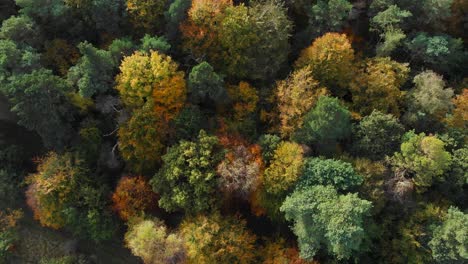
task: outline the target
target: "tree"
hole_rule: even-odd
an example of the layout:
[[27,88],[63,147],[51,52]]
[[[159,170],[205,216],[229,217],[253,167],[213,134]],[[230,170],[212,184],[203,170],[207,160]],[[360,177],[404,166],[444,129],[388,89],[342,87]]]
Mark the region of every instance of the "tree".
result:
[[296,189],[306,189],[316,185],[327,185],[332,186],[339,191],[349,191],[355,189],[360,186],[363,181],[363,177],[357,173],[350,163],[339,160],[331,159],[307,158],[304,162],[302,173],[300,178],[296,185]]
[[400,148],[401,138],[404,132],[404,128],[395,117],[390,114],[384,114],[374,109],[371,114],[363,118],[356,127],[355,132],[356,144],[355,142],[356,148],[359,154],[374,160],[382,159],[387,155],[391,155]]
[[356,75],[355,79],[351,85],[351,89],[353,105],[357,111],[364,115],[368,115],[374,110],[378,110],[384,113],[391,113],[398,117],[400,114],[399,106],[403,96],[403,92],[400,89],[407,79],[410,70],[407,63],[399,63],[387,57],[383,58],[377,57],[366,61]]
[[312,260],[320,248],[324,247],[329,254],[335,257],[339,260],[346,260],[363,251],[362,245],[367,236],[366,225],[366,221],[372,207],[370,202],[361,199],[355,194],[339,195],[333,187],[319,185],[311,187],[297,190],[287,197],[280,209],[281,211],[285,213],[286,219],[293,222],[292,230],[297,237],[300,250],[300,256],[307,260]]
[[218,179],[216,172],[216,167],[222,158],[222,153],[216,137],[207,135],[205,131],[201,130],[196,141],[190,142],[182,140],[176,145],[169,148],[167,152],[162,158],[164,163],[161,169],[154,176],[150,182],[154,191],[160,195],[159,206],[170,212],[182,210],[189,213],[195,213],[209,209],[215,205],[216,201],[215,193]]
[[372,202],[373,206],[372,210],[373,215],[381,212],[385,208],[387,200],[386,195],[384,188],[385,180],[388,173],[387,167],[383,161],[377,161],[375,162],[368,159],[362,158],[357,158],[352,161],[354,167],[356,171],[359,175],[362,175],[363,181],[359,189],[360,197],[364,199]]
[[294,187],[302,172],[303,164],[303,150],[300,145],[290,142],[281,142],[274,152],[274,155],[269,165],[265,170],[261,179],[261,185],[253,197],[253,209],[257,215],[265,214],[273,220],[276,221],[280,221],[284,218],[279,211],[279,208],[284,199],[291,191]]
[[260,146],[262,150],[262,155],[264,162],[264,163],[269,164],[269,162],[273,159],[275,151],[281,142],[281,138],[275,135],[271,134],[266,134],[264,135],[263,135],[259,138],[258,143]]
[[251,193],[258,187],[260,174],[262,169],[262,163],[260,147],[257,145],[248,146],[241,145],[235,146],[226,153],[225,158],[217,167],[217,171],[220,176],[219,183],[220,189],[229,195],[246,200],[250,197]]
[[144,103],[151,100],[154,104],[154,112],[166,120],[172,119],[182,108],[185,102],[186,94],[186,86],[183,72],[177,71],[178,65],[168,56],[159,53],[151,50],[150,54],[136,52],[132,55],[125,58],[122,62],[120,68],[121,72],[116,78],[117,83],[116,88],[119,92],[122,100],[127,107],[134,108],[142,107]]
[[215,72],[213,68],[210,64],[206,62],[202,62],[196,66],[192,68],[192,69],[189,75],[188,84],[190,91],[191,99],[196,103],[200,103],[207,102],[208,99],[215,103],[218,103],[226,101],[227,95],[226,91],[224,87],[224,82],[222,78]]
[[371,20],[371,31],[375,31],[380,34],[381,42],[377,45],[376,51],[378,56],[388,56],[401,44],[402,40],[406,38],[406,35],[401,28],[401,24],[405,18],[411,17],[412,13],[406,10],[402,10],[396,5],[391,5],[386,9],[376,14]]
[[462,212],[457,207],[450,207],[445,218],[442,223],[435,228],[432,234],[432,238],[429,243],[432,253],[433,258],[439,263],[448,263],[463,262],[468,259],[468,254],[467,250],[468,243],[468,239],[464,231],[468,229],[468,215]]
[[304,126],[296,132],[293,136],[298,142],[308,144],[318,143],[327,146],[327,144],[333,145],[338,141],[347,138],[351,132],[351,114],[346,108],[341,105],[340,101],[336,98],[325,96],[320,96],[314,108],[307,113],[304,118]]
[[175,127],[175,138],[178,140],[192,140],[197,138],[199,132],[203,126],[203,119],[204,117],[202,112],[199,107],[191,105],[184,107],[178,115],[172,122]]
[[417,35],[406,43],[408,49],[414,63],[418,63],[442,73],[452,76],[456,76],[458,75],[463,76],[466,72],[463,68],[463,62],[467,56],[467,52],[463,50],[463,41],[460,39],[456,39],[447,35],[439,35],[431,36],[426,33],[418,33]]
[[119,215],[122,219],[126,221],[144,212],[149,209],[155,208],[157,200],[156,194],[152,191],[151,187],[145,178],[141,176],[131,177],[125,176],[120,179],[114,192],[112,195],[113,208]]
[[79,93],[82,97],[88,98],[100,93],[104,93],[113,86],[114,72],[114,63],[110,53],[107,51],[97,49],[87,42],[83,42],[78,45],[78,48],[82,56],[76,65],[70,68],[67,77],[69,83],[78,87]]
[[285,263],[292,264],[316,264],[316,262],[311,262],[304,260],[300,258],[298,249],[296,247],[288,246],[285,240],[281,238],[273,241],[272,240],[268,240],[265,246],[261,250],[261,256],[263,256],[263,264],[287,264]]
[[102,187],[97,187],[92,184],[90,172],[80,157],[73,153],[67,152],[61,155],[51,152],[45,157],[39,160],[37,173],[31,175],[27,178],[28,188],[26,192],[27,203],[34,213],[34,218],[40,221],[41,225],[57,229],[65,227],[76,235],[98,241],[111,238],[114,230],[110,213],[107,209],[104,190]]
[[301,68],[307,66],[311,66],[312,76],[319,81],[321,85],[326,87],[335,95],[342,95],[346,93],[346,89],[353,75],[354,52],[350,42],[345,34],[333,33],[326,33],[326,34],[318,38],[307,48],[303,50],[295,63],[295,68]]
[[169,232],[163,222],[157,219],[144,219],[131,223],[129,228],[124,237],[126,246],[131,250],[133,254],[141,258],[145,264],[169,264],[184,263],[186,251],[185,250],[183,238],[177,234]]
[[11,76],[31,72],[31,71],[39,68],[40,62],[39,64],[40,59],[39,55],[30,47],[20,48],[17,44],[10,40],[6,40],[0,39],[0,83],[6,83]]
[[432,185],[435,180],[440,180],[451,164],[451,155],[444,148],[444,143],[439,139],[433,136],[427,136],[423,133],[418,135],[411,133],[405,137],[407,138],[401,145],[401,151],[392,157],[393,165],[405,171],[407,175],[412,176],[413,181],[419,192],[423,192]]
[[147,33],[151,33],[163,29],[164,16],[164,12],[166,9],[167,0],[160,0],[156,1],[148,0],[126,0],[126,5],[130,20],[137,29]]
[[167,139],[166,130],[167,124],[154,114],[152,104],[148,103],[140,109],[135,110],[129,120],[119,126],[118,135],[118,144],[120,153],[124,159],[135,172],[141,172],[152,171],[160,161],[162,155],[164,151],[164,144],[166,137]]
[[283,138],[290,137],[294,130],[302,128],[304,115],[314,106],[320,96],[328,94],[326,88],[320,87],[318,82],[313,77],[310,67],[304,67],[304,68],[294,71],[286,80],[278,82],[276,88],[276,97],[278,102],[279,118],[281,123],[280,130]]
[[233,118],[235,122],[241,122],[246,119],[250,117],[257,109],[257,105],[259,101],[258,91],[248,83],[242,81],[237,85],[231,85],[227,87],[227,92],[231,101],[234,114]]
[[77,48],[73,46],[64,39],[54,39],[45,43],[45,51],[41,59],[44,65],[45,66],[53,70],[53,72],[58,74],[61,76],[66,76],[69,70],[72,66],[76,64],[79,59],[79,52]]
[[463,89],[462,93],[458,95],[454,98],[453,97],[452,102],[454,106],[453,110],[451,114],[446,120],[447,122],[450,126],[464,130],[468,129],[468,89],[464,88],[466,89]]
[[166,35],[169,39],[173,39],[180,34],[179,26],[186,18],[188,10],[192,4],[192,0],[174,0],[170,5],[168,9],[164,14],[165,15],[166,29]]
[[317,35],[321,35],[327,32],[334,32],[341,31],[346,22],[348,18],[349,13],[352,9],[352,5],[349,1],[345,0],[319,0],[314,4],[313,4],[309,12],[309,28]]
[[32,20],[30,17],[22,15],[23,16],[12,16],[6,20],[2,22],[0,30],[0,39],[7,39],[12,41],[20,46],[35,46],[40,39],[39,36],[39,31],[36,24]]
[[431,71],[425,71],[415,76],[413,80],[415,87],[409,92],[407,100],[408,108],[409,108],[404,117],[405,121],[419,128],[423,128],[431,125],[434,127],[434,123],[441,121],[452,108],[452,104],[453,90],[450,88],[445,88],[445,82],[441,76]]
[[141,46],[140,50],[148,53],[152,50],[157,51],[161,53],[166,53],[170,50],[171,46],[165,37],[152,36],[148,34],[144,34],[146,35],[141,39]]
[[191,264],[200,263],[237,263],[242,264],[253,263],[255,260],[254,248],[256,237],[247,230],[245,221],[237,217],[227,216],[221,216],[218,212],[207,216],[202,215],[192,218],[186,218],[180,226],[180,233],[184,238],[187,251],[187,262]]
[[21,210],[10,210],[6,211],[0,210],[0,261],[6,261],[9,254],[9,251],[13,249],[15,243],[18,238],[17,229],[18,221],[22,218],[23,214]]
[[36,131],[41,137],[46,147],[60,149],[64,147],[73,134],[73,130],[71,125],[74,119],[75,110],[68,99],[66,94],[71,91],[66,82],[57,76],[53,75],[50,70],[40,69],[28,74],[15,75],[7,86],[5,92],[12,106],[11,110],[16,113],[19,118],[19,124],[29,129]]

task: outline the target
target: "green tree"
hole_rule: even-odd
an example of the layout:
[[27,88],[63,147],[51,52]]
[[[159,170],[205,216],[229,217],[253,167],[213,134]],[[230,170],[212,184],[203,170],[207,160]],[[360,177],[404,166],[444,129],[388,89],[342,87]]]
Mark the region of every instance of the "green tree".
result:
[[456,39],[447,35],[437,35],[431,36],[423,32],[418,34],[406,43],[408,49],[414,63],[427,67],[448,75],[453,76],[459,75],[463,76],[466,71],[463,66],[463,63],[468,55],[466,51],[463,50],[463,41],[460,39]]
[[185,255],[184,240],[180,235],[169,232],[163,222],[157,219],[136,219],[130,226],[124,238],[126,246],[131,250],[134,255],[140,257],[145,264],[151,264],[184,263]]
[[407,176],[412,176],[413,181],[419,192],[423,192],[437,180],[441,180],[443,175],[449,168],[451,164],[451,155],[444,149],[444,142],[434,136],[427,136],[423,133],[417,135],[413,133],[409,133],[406,137],[407,138],[401,145],[401,150],[393,156],[392,161],[394,166],[406,172]]
[[100,93],[104,93],[112,87],[114,82],[114,70],[115,66],[111,54],[107,51],[97,49],[87,42],[83,42],[78,45],[78,48],[82,56],[76,65],[70,68],[67,78],[70,84],[78,86],[79,94],[83,97],[88,98]]
[[412,13],[406,10],[402,10],[396,5],[391,5],[386,9],[378,13],[371,19],[371,23],[370,27],[371,31],[375,31],[379,33],[381,39],[376,49],[378,56],[389,56],[401,43],[406,37],[406,35],[401,28],[401,25],[405,19],[412,16]]
[[435,228],[432,234],[432,238],[428,245],[431,249],[433,258],[439,263],[461,263],[468,260],[468,254],[467,250],[468,246],[468,238],[465,231],[468,229],[468,214],[463,213],[457,207],[450,207],[442,223]]
[[295,139],[299,142],[307,144],[323,144],[324,146],[336,144],[340,140],[347,138],[351,132],[351,114],[340,102],[337,98],[325,96],[320,96],[314,108],[307,113],[304,118],[304,124],[302,128],[297,131],[293,137]]
[[164,164],[158,173],[152,178],[151,183],[154,191],[160,195],[159,206],[170,212],[182,210],[189,213],[195,213],[207,210],[213,207],[216,203],[216,188],[218,179],[216,172],[216,167],[223,157],[217,138],[213,136],[208,136],[205,131],[201,130],[197,140],[193,142],[181,141],[176,145],[169,148],[167,152],[162,158]]
[[261,147],[262,151],[262,156],[265,163],[268,163],[273,159],[275,151],[281,142],[281,138],[276,135],[270,134],[266,134],[264,135],[263,135],[259,138],[258,143]]
[[35,46],[40,39],[39,30],[37,26],[32,19],[28,17],[23,15],[24,16],[13,16],[2,22],[2,25],[0,29],[0,39],[7,39],[12,41],[21,46]]
[[225,89],[224,84],[223,78],[218,75],[210,64],[206,62],[202,62],[196,66],[192,68],[192,69],[189,75],[188,84],[190,91],[191,99],[196,103],[200,103],[207,102],[207,100],[211,100],[212,102],[217,103],[224,102],[227,98],[227,93]]
[[[8,82],[8,80],[11,76],[30,72],[35,69],[38,69],[40,64],[40,56],[31,47],[20,48],[17,44],[10,40],[6,40],[0,39],[0,83],[3,84]],[[0,91],[4,92],[2,87]]]
[[51,70],[40,69],[29,74],[15,75],[4,91],[12,105],[11,110],[17,114],[19,119],[18,123],[27,128],[36,131],[41,137],[45,146],[60,149],[64,147],[73,134],[72,124],[76,110],[72,106],[67,98],[70,88],[64,80],[52,74]]
[[327,32],[336,32],[341,31],[348,18],[349,13],[352,9],[352,5],[349,1],[345,0],[319,0],[314,4],[313,4],[309,12],[309,27],[316,35],[320,35]]
[[371,159],[376,160],[384,158],[387,155],[391,155],[400,148],[401,138],[404,132],[404,128],[395,117],[390,114],[384,114],[376,110],[374,110],[371,114],[363,118],[356,127],[354,132],[356,141],[355,143],[356,149],[360,155],[365,156]]
[[356,194],[339,195],[333,187],[318,185],[311,187],[297,190],[286,198],[280,210],[285,213],[286,219],[293,222],[292,229],[298,239],[301,257],[307,260],[311,260],[323,246],[329,254],[335,257],[339,260],[346,260],[363,252],[362,245],[367,236],[366,225],[366,221],[372,207],[372,204],[368,201],[360,199]]
[[307,158],[304,162],[302,174],[296,185],[296,189],[306,189],[316,185],[328,185],[332,186],[339,191],[349,191],[355,189],[360,186],[363,181],[363,177],[356,172],[351,163],[345,162],[340,160],[330,159],[311,158]]
[[256,239],[255,235],[251,234],[246,227],[246,222],[238,217],[226,216],[221,216],[218,212],[207,216],[202,215],[195,217],[186,218],[182,223],[180,227],[180,234],[184,237],[187,250],[187,261],[189,264],[206,263],[233,263],[246,264],[255,262],[255,257],[254,248]]

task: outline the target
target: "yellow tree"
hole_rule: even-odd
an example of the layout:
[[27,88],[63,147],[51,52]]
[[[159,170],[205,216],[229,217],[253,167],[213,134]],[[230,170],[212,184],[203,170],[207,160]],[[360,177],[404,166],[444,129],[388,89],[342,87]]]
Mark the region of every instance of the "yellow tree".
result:
[[127,107],[132,108],[142,107],[148,101],[153,101],[154,112],[159,116],[166,120],[172,119],[183,107],[186,97],[186,85],[183,72],[177,70],[179,65],[170,58],[170,57],[151,50],[150,54],[137,52],[123,60],[120,67],[121,73],[116,77],[117,83],[116,88],[119,92],[122,100]]
[[462,93],[457,96],[453,99],[454,108],[451,116],[447,118],[447,122],[450,126],[458,128],[467,131],[468,127],[468,88],[464,88]]
[[301,68],[310,65],[314,78],[318,80],[320,84],[325,86],[336,95],[343,95],[347,92],[342,89],[346,89],[353,75],[354,50],[352,48],[351,43],[345,34],[333,33],[328,33],[318,38],[312,43],[312,45],[302,51],[298,59],[295,63],[295,68]]
[[309,66],[295,71],[287,79],[277,83],[276,94],[277,102],[278,106],[280,123],[281,123],[280,130],[283,137],[287,138],[293,133],[295,129],[302,127],[304,115],[312,108],[319,97],[327,94],[326,88],[319,87],[319,83],[313,77]]
[[227,90],[229,97],[232,101],[235,120],[242,120],[248,116],[256,111],[258,100],[259,102],[259,97],[256,89],[246,82],[241,82],[237,85],[228,86]]
[[180,227],[180,233],[185,240],[185,245],[187,249],[187,263],[191,264],[208,263],[230,263],[247,264],[255,262],[255,252],[254,248],[256,237],[247,230],[245,221],[236,217],[222,216],[218,213],[207,216],[187,217],[182,223]]
[[374,109],[384,113],[390,113],[398,117],[400,114],[399,106],[404,94],[399,88],[406,82],[410,70],[407,63],[401,63],[394,61],[387,57],[376,57],[365,61],[359,70],[354,80],[351,85],[352,98],[355,110],[364,115],[369,115]]

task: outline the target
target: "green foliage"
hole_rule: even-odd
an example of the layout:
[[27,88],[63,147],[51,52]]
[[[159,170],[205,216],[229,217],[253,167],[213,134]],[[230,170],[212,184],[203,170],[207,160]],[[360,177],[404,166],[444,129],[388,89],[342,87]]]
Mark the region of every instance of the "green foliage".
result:
[[325,96],[320,96],[314,108],[307,113],[304,118],[304,124],[302,128],[297,131],[293,137],[299,142],[307,144],[320,143],[333,143],[346,138],[351,134],[351,114],[340,102],[337,98]]
[[262,155],[264,162],[269,163],[272,159],[274,156],[275,151],[279,145],[281,141],[281,139],[279,136],[271,134],[266,134],[264,135],[263,135],[259,138],[258,143],[260,145],[262,149]]
[[427,136],[423,133],[418,135],[412,134],[401,144],[401,151],[395,154],[392,159],[393,165],[399,168],[407,171],[408,176],[411,176],[419,192],[423,192],[437,180],[441,180],[443,175],[449,168],[451,164],[451,154],[445,151],[444,144],[441,140],[433,136]]
[[461,263],[468,260],[468,254],[467,250],[468,244],[468,238],[465,231],[468,230],[468,214],[463,213],[457,207],[450,207],[443,222],[435,228],[432,234],[432,238],[428,245],[431,249],[433,258],[439,263]]
[[88,98],[100,93],[104,93],[112,87],[114,76],[113,76],[115,65],[109,52],[104,50],[97,49],[87,42],[83,42],[78,45],[78,47],[82,56],[76,65],[70,68],[67,78],[70,84],[78,86],[79,94],[84,97]]
[[447,35],[439,35],[431,36],[423,32],[418,34],[407,43],[407,47],[413,60],[418,63],[429,67],[435,70],[452,75],[463,74],[463,62],[468,55],[463,49],[463,41],[460,39],[456,39]]
[[168,9],[164,14],[166,23],[166,34],[169,39],[173,39],[179,33],[179,26],[182,21],[186,18],[188,9],[189,9],[192,1],[190,0],[174,0],[170,5]]
[[166,53],[170,50],[171,46],[167,41],[166,37],[151,36],[147,34],[145,34],[145,35],[141,40],[141,46],[140,50],[148,52],[151,50],[157,51],[162,53]]
[[215,103],[219,103],[225,101],[227,97],[227,93],[225,89],[223,79],[215,72],[213,68],[208,62],[203,62],[192,68],[188,80],[188,85],[190,90],[190,94],[192,99],[195,103],[201,103],[210,100]]
[[356,143],[356,148],[359,154],[374,160],[381,159],[387,155],[391,155],[398,150],[401,142],[400,141],[404,131],[404,128],[395,117],[390,114],[384,114],[378,111],[373,111],[370,115],[363,118],[356,127],[355,132]]
[[307,189],[315,185],[327,185],[332,186],[339,191],[349,191],[355,189],[363,183],[363,177],[357,173],[351,164],[340,160],[330,159],[308,158],[304,162],[302,175],[296,185],[296,189]]
[[18,124],[35,131],[40,135],[45,146],[62,149],[73,134],[72,123],[74,119],[75,110],[70,103],[66,96],[70,89],[64,80],[52,74],[51,70],[40,69],[28,74],[17,75],[11,78],[10,84],[6,86],[5,93],[9,99],[12,106],[11,110],[16,113],[19,119]]
[[215,194],[216,192],[217,180],[216,167],[223,157],[217,138],[212,136],[208,136],[205,131],[201,130],[197,140],[193,142],[181,141],[176,145],[169,148],[167,152],[162,158],[164,164],[158,173],[152,178],[151,183],[154,191],[160,195],[159,206],[170,212],[182,210],[189,213],[195,213],[207,210],[214,207],[217,201]]
[[202,128],[203,122],[202,122],[204,117],[198,106],[187,106],[173,119],[173,124],[175,127],[175,138],[180,140],[182,139],[187,140],[191,140],[197,137],[199,132]]
[[12,41],[21,46],[34,46],[40,40],[37,25],[29,17],[22,15],[24,16],[13,16],[6,20],[2,22],[2,25],[0,29],[0,39],[7,39]]
[[361,199],[355,194],[339,195],[333,187],[318,185],[311,187],[297,190],[292,194],[286,198],[280,210],[284,212],[287,220],[293,221],[292,230],[298,238],[301,257],[307,260],[311,260],[323,246],[329,254],[335,257],[339,260],[345,260],[357,255],[363,250],[362,245],[367,236],[366,227],[366,218],[369,216],[372,206],[370,202]]
[[335,32],[340,31],[345,23],[352,8],[352,4],[346,0],[319,0],[314,4],[313,4],[309,12],[309,26],[316,35],[320,35],[327,32]]
[[[20,74],[27,73],[35,69],[39,68],[39,60],[40,56],[31,48],[27,47],[23,48],[19,48],[17,44],[10,40],[6,40],[0,39],[0,83],[4,83],[11,77],[15,75]],[[4,92],[2,86],[0,92]]]

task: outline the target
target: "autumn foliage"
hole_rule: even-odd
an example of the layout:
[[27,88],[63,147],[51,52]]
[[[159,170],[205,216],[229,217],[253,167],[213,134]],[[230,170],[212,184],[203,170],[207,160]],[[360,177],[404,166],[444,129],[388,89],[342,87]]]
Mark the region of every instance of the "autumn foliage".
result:
[[152,190],[148,182],[144,177],[140,176],[133,177],[129,176],[125,176],[120,179],[114,192],[112,195],[113,208],[123,220],[127,220],[157,206],[157,196]]

